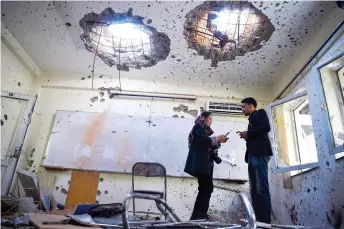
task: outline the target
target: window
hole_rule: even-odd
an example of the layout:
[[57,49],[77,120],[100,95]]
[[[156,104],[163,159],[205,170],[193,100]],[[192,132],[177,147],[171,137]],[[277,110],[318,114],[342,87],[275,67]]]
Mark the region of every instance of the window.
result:
[[318,159],[312,122],[308,99],[306,90],[302,92],[285,98],[269,105],[268,108],[272,129],[270,136],[274,152],[274,172],[285,172],[292,171],[290,175],[294,175],[298,173],[318,166]]
[[323,95],[322,99],[323,107],[323,117],[328,120],[328,124],[326,133],[331,155],[332,154],[341,153],[341,154],[336,155],[336,157],[343,156],[344,148],[344,96],[343,98],[344,90],[344,57],[343,53],[335,58],[318,67],[316,71],[319,77],[319,82],[323,93],[319,93]]

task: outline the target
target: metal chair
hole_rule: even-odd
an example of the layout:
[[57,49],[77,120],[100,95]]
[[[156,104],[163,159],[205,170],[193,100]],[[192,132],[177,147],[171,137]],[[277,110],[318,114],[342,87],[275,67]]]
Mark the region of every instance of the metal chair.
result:
[[[143,194],[155,196],[159,198],[164,200],[166,203],[167,197],[167,177],[166,170],[164,166],[158,163],[142,162],[138,162],[133,165],[132,170],[132,193],[135,194]],[[152,190],[136,190],[135,188],[135,184],[134,180],[135,176],[154,177],[163,177],[164,179],[164,192]],[[137,211],[135,209],[135,198],[133,198],[133,215],[135,215],[135,213],[152,214],[156,214],[161,215],[160,213]]]

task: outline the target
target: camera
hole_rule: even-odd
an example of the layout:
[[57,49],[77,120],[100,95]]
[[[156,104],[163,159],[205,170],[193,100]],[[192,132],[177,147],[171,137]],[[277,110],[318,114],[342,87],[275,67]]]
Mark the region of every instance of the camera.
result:
[[222,160],[218,155],[218,150],[214,150],[210,152],[210,156],[212,160],[214,160],[216,164],[220,164],[222,161]]

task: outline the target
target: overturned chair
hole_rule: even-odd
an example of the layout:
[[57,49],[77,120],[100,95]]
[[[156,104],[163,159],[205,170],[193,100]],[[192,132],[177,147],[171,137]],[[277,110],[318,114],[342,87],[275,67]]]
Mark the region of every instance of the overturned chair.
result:
[[[122,223],[123,229],[136,228],[138,227],[143,228],[161,228],[159,229],[168,228],[226,228],[231,229],[243,227],[241,225],[233,224],[222,224],[218,222],[195,221],[183,222],[181,220],[171,207],[167,203],[167,176],[165,167],[159,163],[137,162],[132,169],[132,191],[125,199],[123,204]],[[130,200],[133,200],[133,216],[137,213],[154,214],[157,213],[137,211],[136,212],[135,199],[140,199],[153,200],[161,215],[165,216],[165,221],[145,222],[135,221],[137,222],[129,222],[128,217]],[[146,190],[137,190],[135,187],[135,176],[154,177],[162,177],[164,180],[164,191]],[[246,197],[242,195],[241,197],[246,211],[246,217],[248,228],[255,229],[255,217],[251,206]]]
[[[255,216],[253,209],[246,196],[240,193],[240,198],[244,207],[245,215],[245,226],[240,225],[236,224],[226,224],[218,222],[212,222],[200,220],[183,222],[177,215],[171,207],[162,199],[153,195],[138,193],[131,192],[125,199],[123,205],[122,222],[121,226],[125,229],[135,228],[158,229],[179,229],[183,228],[192,229],[218,228],[227,229],[255,229],[257,228]],[[162,215],[166,216],[167,220],[166,221],[146,222],[142,222],[138,221],[134,222],[128,222],[128,214],[129,204],[130,200],[135,198],[140,199],[154,200],[158,208]]]

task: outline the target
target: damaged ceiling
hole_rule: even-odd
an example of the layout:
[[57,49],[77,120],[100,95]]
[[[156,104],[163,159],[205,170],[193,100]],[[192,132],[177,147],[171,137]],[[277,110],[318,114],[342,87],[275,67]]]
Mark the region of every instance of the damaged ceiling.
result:
[[166,34],[160,33],[154,28],[143,23],[143,17],[132,15],[132,7],[126,13],[115,13],[111,7],[107,8],[99,14],[93,12],[86,15],[79,21],[80,28],[83,28],[84,32],[81,36],[87,50],[94,53],[106,63],[110,67],[116,65],[118,70],[129,71],[129,67],[139,69],[142,67],[150,67],[156,65],[158,61],[166,59],[170,51],[170,40]]
[[[186,15],[204,3],[195,1],[189,2],[176,1],[160,2],[153,1],[89,2],[74,1],[66,2],[1,2],[2,21],[29,55],[44,72],[61,72],[84,73],[87,78],[92,72],[95,59],[94,73],[108,75],[117,76],[116,60],[112,62],[100,56],[94,59],[94,46],[89,44],[89,52],[85,47],[85,39],[79,38],[85,31],[79,24],[80,20],[92,13],[99,15],[109,7],[116,13],[125,14],[131,13],[140,20],[141,25],[159,34],[163,37],[159,46],[164,52],[159,51],[156,58],[148,59],[139,64],[130,60],[127,65],[118,66],[123,70],[127,70],[130,64],[131,69],[121,73],[121,77],[126,77],[136,79],[176,82],[211,82],[222,83],[255,84],[267,86],[278,80],[298,52],[312,35],[323,16],[336,6],[335,2],[286,2],[251,2],[256,12],[260,12],[263,18],[265,14],[269,28],[266,39],[261,39],[254,48],[246,50],[228,61],[221,61],[217,63],[217,67],[211,67],[212,60],[205,59],[205,55],[199,55],[199,51],[191,47],[185,34]],[[145,59],[144,55],[140,55],[143,61]]]

